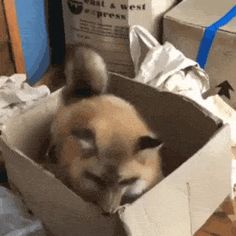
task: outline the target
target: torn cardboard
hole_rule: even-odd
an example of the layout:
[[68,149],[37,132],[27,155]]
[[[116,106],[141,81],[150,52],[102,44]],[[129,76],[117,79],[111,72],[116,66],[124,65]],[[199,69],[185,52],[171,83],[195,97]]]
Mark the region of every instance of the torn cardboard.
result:
[[164,13],[176,3],[176,0],[118,0],[119,1],[109,0],[105,1],[99,0],[68,0],[63,2],[63,8],[65,28],[66,42],[68,44],[85,43],[93,47],[98,50],[105,60],[108,66],[109,71],[115,72],[127,75],[131,77],[134,75],[133,66],[129,51],[129,27],[135,24],[141,25],[146,28],[156,36],[161,34],[162,30],[162,17]]
[[[182,2],[164,16],[164,40],[166,40],[173,44],[176,48],[182,51],[186,56],[195,60],[197,59],[200,45],[207,28],[219,20],[236,5],[234,0],[221,1],[209,0],[208,1],[202,0],[189,0]],[[205,71],[209,74],[211,87],[214,90],[229,104],[236,108],[236,84],[235,75],[236,71],[235,67],[236,61],[236,51],[235,47],[236,39],[236,18],[233,17],[231,21],[219,29],[212,43],[206,63]],[[232,16],[236,15],[236,6],[231,15]],[[217,27],[213,28],[209,31],[214,32]],[[207,54],[206,50],[202,52]]]
[[3,152],[10,182],[19,190],[28,206],[34,213],[54,235],[59,236],[69,235],[98,236],[124,235],[141,236],[145,235],[154,236],[184,236],[193,235],[214,211],[231,191],[230,177],[232,156],[230,144],[230,131],[227,125],[219,128],[221,122],[208,114],[208,112],[186,98],[166,92],[162,92],[143,84],[112,74],[110,80],[109,91],[130,101],[144,117],[152,129],[160,134],[165,143],[180,155],[174,157],[177,161],[180,156],[189,157],[183,164],[152,189],[132,204],[121,208],[118,214],[110,218],[104,217],[96,206],[85,202],[65,186],[50,173],[33,161],[39,155],[46,136],[48,135],[50,122],[57,108],[60,91],[53,94],[48,98],[44,100],[36,107],[8,122],[0,139],[0,147]]

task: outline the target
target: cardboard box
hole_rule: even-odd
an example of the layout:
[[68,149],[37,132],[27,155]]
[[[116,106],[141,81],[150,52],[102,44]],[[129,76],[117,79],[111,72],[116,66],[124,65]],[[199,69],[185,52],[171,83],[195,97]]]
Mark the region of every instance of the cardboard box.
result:
[[130,54],[129,45],[129,27],[133,25],[140,25],[144,27],[160,39],[162,31],[162,15],[178,1],[176,0],[105,0],[107,1],[100,0],[63,0],[63,8],[65,29],[66,41],[67,44],[81,43],[85,43],[96,48],[106,61],[110,71],[119,73],[133,77],[134,73],[133,65]]
[[[223,21],[218,22],[215,26],[208,29],[208,33],[204,40],[204,47],[200,58],[198,56],[200,44],[207,27],[208,27],[219,20],[236,5],[234,0],[221,1],[211,0],[188,0],[182,2],[164,16],[164,39],[170,42],[180,50],[187,56],[195,60],[204,57],[207,55],[207,47],[215,30]],[[219,29],[212,43],[205,68],[210,77],[211,86],[215,91],[221,95],[223,99],[235,108],[236,108],[236,82],[235,78],[236,70],[236,50],[235,46],[236,42],[236,19],[231,17],[236,15],[236,9],[234,8],[228,17],[233,19],[229,23]]]
[[[191,236],[204,224],[207,219],[231,192],[231,166],[232,154],[230,144],[230,131],[227,125],[220,128],[221,122],[206,111],[199,108],[199,106],[186,98],[166,92],[160,92],[149,86],[113,74],[110,79],[109,92],[113,93],[130,101],[144,117],[147,122],[154,131],[159,133],[166,144],[178,154],[170,162],[176,162],[182,157],[189,158],[178,168],[152,189],[132,204],[121,209],[118,214],[111,217],[104,217],[98,208],[91,204],[85,202],[64,185],[50,173],[33,161],[41,152],[47,136],[51,119],[57,107],[59,91],[51,95],[48,99],[44,100],[34,108],[21,115],[14,118],[7,123],[0,140],[0,147],[5,158],[9,181],[22,195],[27,205],[43,222],[48,229],[56,236],[70,235],[97,236],[125,235],[140,236],[146,235],[151,236]],[[164,164],[168,163],[163,157]]]

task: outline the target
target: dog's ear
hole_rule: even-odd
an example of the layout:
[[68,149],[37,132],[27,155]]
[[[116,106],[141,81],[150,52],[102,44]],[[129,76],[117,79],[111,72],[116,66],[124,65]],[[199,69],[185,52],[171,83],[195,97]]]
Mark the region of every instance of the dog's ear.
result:
[[139,138],[137,143],[136,146],[136,150],[139,151],[147,149],[155,148],[162,144],[162,141],[156,138],[150,137],[152,136],[143,136]]

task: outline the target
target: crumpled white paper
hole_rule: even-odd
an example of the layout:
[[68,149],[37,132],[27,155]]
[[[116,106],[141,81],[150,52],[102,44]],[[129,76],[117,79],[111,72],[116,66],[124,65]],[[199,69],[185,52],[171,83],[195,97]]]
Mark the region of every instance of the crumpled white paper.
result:
[[9,77],[5,76],[0,76],[0,130],[1,130],[5,122],[12,116],[26,108],[29,108],[38,100],[49,95],[50,91],[47,86],[43,85],[38,87],[31,87],[26,81],[26,74],[15,74]]
[[10,191],[3,187],[0,187],[0,235],[9,236],[28,236],[33,235],[42,236],[46,236],[46,234],[41,223],[36,219],[28,214],[23,204],[20,199],[13,195]]
[[139,81],[164,91],[168,91],[185,96],[193,100],[219,118],[225,123],[229,124],[231,129],[231,136],[232,146],[236,146],[236,111],[227,104],[218,95],[210,96],[204,99],[202,95],[210,88],[208,75],[199,66],[196,62],[186,57],[169,42],[165,42],[164,45],[160,45],[152,35],[145,29],[136,25],[130,28],[130,45],[131,55],[135,69],[135,80]]

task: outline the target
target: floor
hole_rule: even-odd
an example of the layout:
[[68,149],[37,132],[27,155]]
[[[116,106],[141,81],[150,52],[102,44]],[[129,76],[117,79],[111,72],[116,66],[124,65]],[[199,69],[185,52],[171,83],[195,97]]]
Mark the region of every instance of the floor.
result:
[[232,201],[228,198],[222,205],[209,219],[205,224],[195,235],[196,236],[235,236],[236,234],[236,200]]

